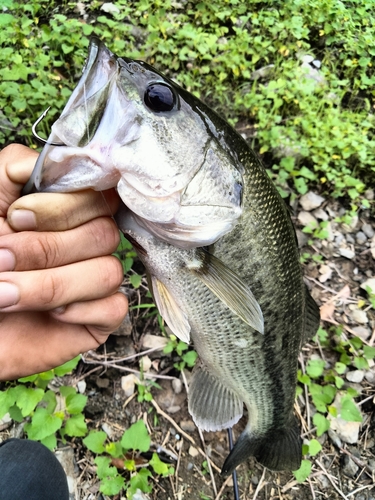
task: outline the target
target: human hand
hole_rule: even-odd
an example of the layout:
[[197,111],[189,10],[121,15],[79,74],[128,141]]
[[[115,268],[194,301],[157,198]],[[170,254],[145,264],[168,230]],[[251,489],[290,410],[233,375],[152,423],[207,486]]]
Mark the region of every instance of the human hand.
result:
[[40,372],[57,366],[88,350],[97,348],[120,324],[127,312],[127,299],[117,291],[123,279],[122,265],[112,254],[119,244],[119,235],[116,225],[110,217],[118,209],[119,199],[114,189],[101,193],[88,190],[75,193],[37,193],[20,198],[21,189],[30,176],[38,154],[24,146],[13,144],[0,152],[0,380],[8,380]]

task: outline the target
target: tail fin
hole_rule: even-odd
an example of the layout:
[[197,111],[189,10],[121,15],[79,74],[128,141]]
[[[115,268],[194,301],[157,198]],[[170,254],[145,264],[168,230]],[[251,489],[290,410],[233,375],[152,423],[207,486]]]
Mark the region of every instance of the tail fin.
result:
[[289,428],[273,430],[261,437],[251,436],[247,429],[241,434],[238,440],[225,462],[221,471],[222,475],[228,475],[241,463],[253,455],[260,464],[271,470],[277,471],[286,470],[297,470],[300,466],[302,458],[302,442],[299,429],[297,423],[294,418],[292,425]]

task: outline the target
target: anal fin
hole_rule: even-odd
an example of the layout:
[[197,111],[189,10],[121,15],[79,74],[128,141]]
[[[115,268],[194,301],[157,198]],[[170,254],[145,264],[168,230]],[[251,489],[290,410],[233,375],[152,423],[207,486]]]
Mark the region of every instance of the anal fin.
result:
[[224,463],[221,473],[224,475],[228,475],[241,463],[253,455],[261,465],[269,469],[275,471],[293,471],[299,469],[302,458],[302,442],[298,425],[294,417],[289,427],[278,429],[273,429],[262,436],[253,436],[247,427],[240,436],[234,447]]
[[241,418],[243,411],[243,403],[238,396],[224,385],[221,381],[202,366],[197,366],[194,371],[189,388],[188,407],[190,413],[194,421],[199,428],[206,431],[215,431],[224,429],[233,426]]

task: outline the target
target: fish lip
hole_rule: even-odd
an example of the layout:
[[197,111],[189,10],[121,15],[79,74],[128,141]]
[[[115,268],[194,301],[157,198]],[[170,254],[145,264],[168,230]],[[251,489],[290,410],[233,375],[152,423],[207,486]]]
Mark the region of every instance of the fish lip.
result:
[[[87,58],[79,81],[72,93],[67,103],[58,119],[69,113],[76,103],[80,96],[84,91],[86,85],[91,75],[94,75],[97,67],[101,62],[106,60],[109,69],[113,74],[113,67],[119,68],[117,58],[105,45],[97,36],[91,36],[90,39]],[[28,181],[25,185],[22,191],[22,195],[25,195],[43,190],[43,170],[44,162],[50,148],[55,146],[50,145],[51,142],[60,142],[60,138],[54,136],[53,129],[36,163],[32,173]]]

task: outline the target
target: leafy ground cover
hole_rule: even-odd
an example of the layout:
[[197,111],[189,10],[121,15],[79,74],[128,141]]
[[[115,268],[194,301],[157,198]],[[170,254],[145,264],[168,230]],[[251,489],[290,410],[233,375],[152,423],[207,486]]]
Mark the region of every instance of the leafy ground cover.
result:
[[[58,116],[80,75],[91,33],[100,37],[115,53],[148,61],[203,99],[229,119],[263,158],[270,174],[298,215],[301,258],[324,320],[316,338],[305,346],[301,354],[296,409],[301,421],[304,440],[304,463],[295,475],[269,473],[251,460],[239,468],[240,493],[243,500],[350,498],[357,500],[373,500],[375,461],[374,396],[375,286],[370,280],[375,277],[374,197],[372,180],[375,174],[374,107],[375,99],[374,82],[375,28],[373,0],[350,1],[319,0],[186,2],[139,0],[108,3],[89,0],[77,3],[34,0],[26,3],[2,0],[0,16],[1,65],[0,84],[0,142],[21,141],[34,148],[38,147],[29,131],[47,103],[52,105],[48,120],[41,123],[41,134],[48,135],[51,121]],[[132,249],[124,240],[118,251],[126,276],[126,292],[131,298],[132,334],[113,337],[101,351],[85,355],[70,375],[74,362],[56,370],[0,386],[0,436],[20,435],[39,440],[51,448],[67,444],[74,449],[79,472],[76,478],[76,498],[90,500],[123,494],[130,498],[139,490],[151,498],[214,499],[233,499],[230,480],[225,481],[217,474],[227,452],[226,433],[198,435],[187,412],[185,385],[196,356],[191,348],[173,339],[147,353],[145,334],[167,335],[146,288],[142,269]],[[299,197],[313,188],[327,198],[315,212],[298,206]],[[338,431],[346,423],[359,431],[355,442],[345,442]],[[120,374],[130,372],[136,377],[132,391],[127,397]],[[307,220],[301,213],[314,214]],[[241,422],[235,430],[236,436],[241,430]],[[330,202],[327,195],[340,199]]]

